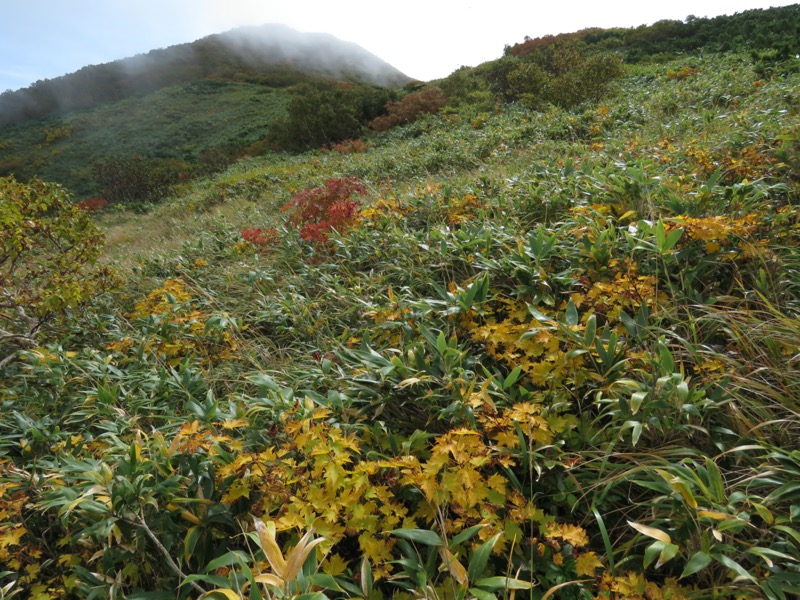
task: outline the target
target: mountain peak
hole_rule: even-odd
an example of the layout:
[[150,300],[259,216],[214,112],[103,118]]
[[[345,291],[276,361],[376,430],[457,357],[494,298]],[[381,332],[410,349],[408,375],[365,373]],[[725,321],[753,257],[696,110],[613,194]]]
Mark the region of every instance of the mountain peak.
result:
[[105,64],[88,66],[68,75],[39,82],[27,88],[0,94],[0,125],[21,122],[62,112],[89,108],[200,79],[232,79],[242,75],[258,77],[264,84],[282,87],[313,78],[320,78],[398,88],[412,79],[357,44],[343,41],[329,34],[300,32],[280,23],[237,28],[224,33],[210,35],[193,42],[176,45]]
[[354,79],[358,81],[388,87],[396,87],[408,83],[412,79],[391,65],[357,44],[345,41],[326,33],[301,32],[282,24],[272,23],[258,26],[245,26],[205,38],[199,42],[212,39],[221,42],[236,52],[240,59],[255,66],[269,64],[282,64],[303,72],[336,79]]

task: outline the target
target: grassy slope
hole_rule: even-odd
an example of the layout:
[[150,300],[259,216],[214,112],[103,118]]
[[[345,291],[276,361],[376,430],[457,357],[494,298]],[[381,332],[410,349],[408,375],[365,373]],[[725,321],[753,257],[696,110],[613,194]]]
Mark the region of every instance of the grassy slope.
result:
[[[685,62],[635,67],[604,105],[534,114],[515,107],[434,117],[375,138],[365,154],[313,153],[246,160],[210,180],[188,184],[183,193],[143,217],[114,212],[100,218],[109,235],[108,260],[123,265],[124,293],[74,326],[62,349],[41,350],[9,382],[4,415],[20,410],[29,423],[1,416],[0,463],[41,473],[47,482],[34,486],[10,467],[1,481],[48,508],[24,523],[23,564],[38,563],[33,551],[57,558],[56,541],[64,540],[70,556],[29,579],[80,590],[113,588],[80,566],[120,579],[120,589],[171,589],[177,579],[161,558],[142,560],[149,541],[134,524],[141,514],[187,573],[204,573],[209,560],[241,545],[232,518],[258,514],[291,531],[300,521],[338,542],[334,552],[348,562],[341,581],[356,582],[362,554],[370,557],[377,576],[391,570],[414,589],[428,582],[443,597],[457,587],[445,570],[427,572],[411,559],[389,568],[377,543],[395,544],[385,530],[413,526],[451,535],[483,519],[493,531],[524,534],[514,552],[507,543],[482,575],[503,575],[507,558],[523,580],[538,581],[534,597],[565,581],[585,580],[560,592],[574,599],[611,592],[631,598],[646,577],[670,593],[783,598],[798,591],[796,501],[798,418],[796,363],[800,277],[797,243],[799,83],[797,76],[759,83],[747,59],[732,56],[691,59],[698,72],[684,80],[667,77]],[[359,520],[337,499],[355,489],[356,465],[405,452],[425,463],[439,446],[410,435],[417,427],[438,434],[465,423],[483,432],[493,459],[511,457],[512,472],[482,467],[477,482],[506,473],[502,498],[463,480],[435,516],[423,511],[424,478],[384,464],[388,485],[415,515],[413,523]],[[369,188],[363,224],[319,252],[291,233],[262,255],[240,239],[242,227],[282,227],[281,207],[297,192],[333,177],[359,177]],[[494,438],[482,416],[523,401],[533,401],[543,416],[538,437],[511,427],[508,438]],[[300,476],[292,485],[243,469],[227,479],[237,461],[276,446],[286,448],[296,463],[266,462],[273,474]],[[334,445],[339,427],[355,442],[337,482],[312,457]],[[185,282],[171,293],[195,312],[196,329],[178,306],[134,305],[172,277]],[[586,544],[577,533],[547,534],[546,521],[579,524],[590,534]],[[488,300],[464,305],[466,294],[488,276]],[[439,478],[467,469],[446,449]],[[522,518],[510,507],[519,493],[536,506]],[[304,449],[299,439],[303,426],[316,432],[318,449]],[[456,552],[466,566],[479,552],[467,543]],[[313,420],[313,406],[331,409],[328,425]],[[117,475],[115,481],[82,476],[81,468]],[[681,592],[669,578],[695,570]],[[289,487],[294,499],[287,503],[272,485]],[[685,230],[672,249],[666,239],[680,226]],[[182,425],[195,419],[202,424],[196,435]],[[538,347],[520,337],[534,331]],[[103,549],[102,565],[88,558]],[[319,515],[332,505],[334,521]],[[224,584],[200,579],[206,589]]]
[[207,80],[200,80],[163,89],[157,92],[88,110],[28,122],[4,128],[0,149],[4,162],[18,165],[12,169],[20,178],[34,176],[62,183],[80,198],[96,194],[92,188],[91,165],[95,160],[107,156],[128,156],[136,154],[151,157],[183,159],[195,163],[203,150],[232,145],[245,147],[265,137],[272,121],[283,116],[289,97],[285,91],[257,84]]

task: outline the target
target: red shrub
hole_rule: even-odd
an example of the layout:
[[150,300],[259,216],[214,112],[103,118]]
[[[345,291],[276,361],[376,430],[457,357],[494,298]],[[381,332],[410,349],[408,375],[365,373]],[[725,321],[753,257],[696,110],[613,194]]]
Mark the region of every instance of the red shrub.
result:
[[346,154],[363,153],[367,151],[368,147],[367,145],[363,140],[359,139],[352,140],[348,139],[340,143],[331,146],[331,150],[332,150],[341,154]]
[[401,99],[387,104],[388,114],[377,118],[370,122],[369,126],[377,131],[385,131],[393,127],[413,122],[423,113],[437,113],[447,102],[446,96],[442,90],[434,86],[427,86],[420,91],[409,94]]
[[103,198],[99,197],[95,197],[83,200],[76,203],[76,206],[81,209],[91,212],[97,211],[106,208],[109,204],[107,200]]
[[358,201],[350,197],[355,194],[363,195],[367,190],[358,178],[332,178],[325,181],[325,186],[306,190],[297,194],[283,207],[283,211],[292,211],[288,222],[300,230],[300,237],[305,241],[324,243],[332,229],[341,233],[352,227],[358,217],[360,205]]
[[258,228],[249,228],[241,230],[241,234],[244,240],[260,248],[266,248],[274,245],[278,242],[279,236],[277,229],[269,228],[264,229]]

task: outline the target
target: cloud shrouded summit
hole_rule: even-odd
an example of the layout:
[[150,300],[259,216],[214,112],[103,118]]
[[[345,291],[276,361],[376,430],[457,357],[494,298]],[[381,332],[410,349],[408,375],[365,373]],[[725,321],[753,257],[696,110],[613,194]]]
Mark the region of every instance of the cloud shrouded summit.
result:
[[260,64],[282,64],[301,71],[338,79],[354,78],[360,81],[388,87],[395,87],[408,82],[410,78],[391,65],[355,43],[343,41],[332,35],[323,33],[302,33],[284,25],[270,24],[269,25],[241,27],[224,33],[211,36],[205,39],[216,39],[232,48],[241,59],[256,66]]
[[343,41],[329,34],[298,32],[286,26],[272,24],[260,26],[247,26],[208,36],[190,43],[180,44],[100,65],[87,66],[71,74],[39,82],[27,88],[0,95],[0,124],[19,122],[60,112],[94,107],[104,103],[119,101],[134,95],[151,92],[168,86],[205,78],[235,78],[242,74],[259,77],[270,85],[286,85],[312,77],[397,88],[412,79],[357,44]]

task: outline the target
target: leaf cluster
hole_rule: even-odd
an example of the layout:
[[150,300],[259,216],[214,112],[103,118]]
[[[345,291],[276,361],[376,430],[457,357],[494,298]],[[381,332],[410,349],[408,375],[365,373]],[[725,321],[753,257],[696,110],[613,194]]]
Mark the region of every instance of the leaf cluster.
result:
[[1,178],[0,183],[0,347],[3,355],[0,367],[14,358],[18,349],[32,347],[50,325],[54,325],[69,311],[89,301],[109,286],[113,279],[109,270],[96,264],[103,245],[103,237],[86,212],[72,205],[70,196],[62,187],[38,181],[23,185],[12,178]]

